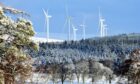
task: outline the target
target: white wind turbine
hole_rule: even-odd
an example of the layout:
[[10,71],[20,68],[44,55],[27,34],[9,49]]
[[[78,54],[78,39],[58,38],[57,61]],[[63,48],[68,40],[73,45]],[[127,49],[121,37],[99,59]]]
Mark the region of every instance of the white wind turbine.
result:
[[100,12],[100,8],[99,10],[99,23],[100,33],[100,37],[103,37],[107,35],[107,29],[106,26],[108,26],[104,24],[105,20],[101,15]]
[[72,24],[73,31],[73,35],[74,39],[72,40],[76,41],[77,39],[77,33],[76,33],[78,29],[75,29],[77,28],[73,25]]
[[47,22],[47,41],[49,41],[49,21],[52,16],[48,14],[48,10],[47,12],[43,9],[44,14],[46,19],[45,22],[46,24]]
[[71,16],[69,16],[68,9],[67,7],[65,8],[66,12],[66,20],[64,26],[64,27],[68,27],[68,41],[72,40],[71,39]]
[[86,35],[85,30],[85,26],[86,28],[85,23],[85,21],[83,21],[83,24],[79,25],[82,27],[83,31],[83,38],[85,41],[85,35],[86,37],[85,33]]

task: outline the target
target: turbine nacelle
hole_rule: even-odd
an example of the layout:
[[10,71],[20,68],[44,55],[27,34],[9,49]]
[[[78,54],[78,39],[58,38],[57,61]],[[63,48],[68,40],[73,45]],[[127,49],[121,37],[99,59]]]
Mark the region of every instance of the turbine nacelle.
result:
[[101,22],[105,22],[105,19],[101,18],[100,19]]
[[72,29],[75,31],[79,30],[75,28],[76,29]]
[[73,36],[75,41],[77,36],[76,33],[78,29],[73,25],[72,24],[73,32]]
[[72,24],[73,32],[76,32],[78,29],[73,25]]

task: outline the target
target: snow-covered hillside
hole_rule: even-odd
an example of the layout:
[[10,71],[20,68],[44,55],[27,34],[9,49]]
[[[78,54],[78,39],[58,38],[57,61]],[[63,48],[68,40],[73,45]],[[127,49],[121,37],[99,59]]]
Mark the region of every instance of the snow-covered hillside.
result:
[[46,38],[37,37],[33,37],[31,38],[34,42],[38,43],[49,42],[63,42],[65,40],[55,39],[51,39],[47,40]]

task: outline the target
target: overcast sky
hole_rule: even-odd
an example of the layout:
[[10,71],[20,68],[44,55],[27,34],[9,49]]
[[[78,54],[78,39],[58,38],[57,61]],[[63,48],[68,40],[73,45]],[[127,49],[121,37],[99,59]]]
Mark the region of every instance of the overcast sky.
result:
[[42,8],[49,11],[49,13],[52,17],[50,20],[50,36],[51,38],[62,39],[67,39],[68,36],[67,35],[68,28],[65,26],[64,26],[66,19],[66,6],[68,9],[68,13],[72,18],[72,22],[78,29],[77,34],[78,34],[77,38],[80,39],[82,38],[81,33],[82,35],[82,31],[79,25],[82,24],[83,19],[85,18],[86,26],[86,38],[95,37],[95,36],[99,36],[98,19],[98,11],[99,7],[100,7],[102,15],[105,19],[108,26],[108,35],[114,35],[128,33],[139,33],[140,31],[140,20],[139,22],[140,16],[140,0],[0,0],[3,4],[19,9],[23,10],[30,14],[31,16],[29,19],[31,20],[35,29],[37,38],[38,37],[46,37],[46,30],[44,25],[45,21],[45,17],[43,13]]

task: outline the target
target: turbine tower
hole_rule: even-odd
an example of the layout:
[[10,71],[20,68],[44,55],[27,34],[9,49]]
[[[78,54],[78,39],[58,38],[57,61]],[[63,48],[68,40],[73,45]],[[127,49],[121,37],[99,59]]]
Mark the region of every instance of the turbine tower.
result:
[[71,24],[72,26],[71,22],[71,18],[68,13],[68,8],[66,6],[65,11],[66,9],[66,20],[64,26],[64,27],[68,27],[68,41],[72,40],[71,39]]
[[104,28],[105,36],[109,35],[106,33],[108,33],[107,30],[108,29],[106,24],[105,23]]
[[108,25],[104,24],[105,23],[105,19],[101,16],[100,12],[100,8],[99,10],[99,25],[100,33],[100,37],[104,37],[107,36],[107,30],[106,26]]
[[86,25],[85,27],[85,21],[83,21],[83,24],[79,25],[82,27],[83,31],[83,38],[85,41],[85,29]]
[[45,22],[47,25],[47,41],[49,41],[49,20],[52,16],[48,14],[48,10],[47,12],[43,9],[44,14],[46,19],[45,21],[47,22]]
[[76,41],[77,40],[77,36],[76,33],[78,29],[76,29],[74,25],[72,25],[73,31],[73,35],[74,39],[72,40]]
[[67,17],[68,21],[68,39],[70,42],[71,38],[71,17],[69,16]]

